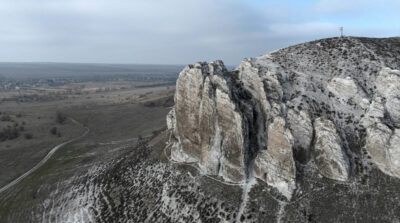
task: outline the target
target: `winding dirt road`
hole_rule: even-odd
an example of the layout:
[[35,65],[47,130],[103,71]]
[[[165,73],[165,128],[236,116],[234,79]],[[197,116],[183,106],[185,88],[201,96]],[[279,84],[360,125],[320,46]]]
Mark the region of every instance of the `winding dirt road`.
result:
[[80,136],[77,137],[70,140],[57,145],[52,149],[50,151],[43,159],[32,168],[11,182],[4,186],[0,188],[0,193],[4,192],[5,191],[18,183],[26,177],[35,171],[39,168],[50,159],[55,152],[62,147],[68,144],[78,140],[84,137],[89,133],[90,129],[77,121],[71,118],[70,119],[71,121],[76,124],[84,127],[86,131]]

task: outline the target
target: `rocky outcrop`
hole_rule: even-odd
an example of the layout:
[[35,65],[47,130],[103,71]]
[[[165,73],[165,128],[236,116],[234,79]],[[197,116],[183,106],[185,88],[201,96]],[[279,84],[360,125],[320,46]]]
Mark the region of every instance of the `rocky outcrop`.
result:
[[400,145],[399,136],[400,130],[399,126],[400,108],[400,71],[388,68],[384,68],[379,73],[375,81],[376,89],[376,93],[372,99],[372,101],[362,121],[362,125],[366,128],[366,149],[372,160],[378,167],[382,171],[390,175],[400,177]]
[[306,110],[302,110],[298,112],[290,108],[287,113],[287,117],[291,131],[293,135],[294,139],[294,147],[293,147],[295,155],[298,161],[302,163],[306,163],[311,157],[311,146],[313,134],[313,126],[311,120],[310,114]]
[[193,66],[189,65],[182,71],[176,85],[175,104],[174,109],[168,117],[168,126],[173,129],[174,136],[174,140],[171,152],[171,156],[175,161],[186,162],[193,162],[197,163],[204,173],[223,176],[228,181],[240,182],[244,180],[244,152],[242,129],[242,116],[235,110],[236,106],[230,97],[230,86],[227,85],[226,69],[221,61],[217,61],[209,64],[205,63],[198,63]]
[[314,169],[322,176],[338,181],[350,181],[363,171],[364,160],[371,159],[379,169],[392,176],[400,176],[400,145],[399,141],[400,111],[400,58],[394,59],[398,53],[387,53],[399,47],[400,43],[387,39],[369,40],[371,39],[346,37],[321,40],[302,44],[282,49],[259,57],[244,59],[236,69],[228,71],[221,61],[189,65],[180,73],[176,86],[175,105],[167,119],[168,126],[173,134],[169,142],[173,144],[171,151],[171,158],[180,162],[192,162],[197,164],[204,174],[218,175],[230,182],[244,182],[254,177],[277,189],[289,199],[298,184],[297,178],[306,177],[303,173],[305,167]]
[[317,118],[314,123],[315,129],[315,162],[321,174],[328,178],[336,180],[344,181],[348,179],[349,173],[349,165],[347,157],[345,153],[342,148],[341,140],[336,130],[335,126],[333,122],[327,119],[323,118]]
[[400,70],[393,70],[389,68],[384,68],[379,74],[376,80],[377,95],[385,99],[383,104],[387,113],[388,117],[393,124],[395,128],[400,128]]
[[255,160],[254,167],[254,173],[256,177],[263,180],[272,186],[276,187],[284,195],[290,199],[292,192],[296,187],[295,182],[295,165],[293,157],[293,137],[289,129],[285,128],[285,120],[281,117],[276,117],[269,126],[268,131],[268,143],[266,149],[259,152]]

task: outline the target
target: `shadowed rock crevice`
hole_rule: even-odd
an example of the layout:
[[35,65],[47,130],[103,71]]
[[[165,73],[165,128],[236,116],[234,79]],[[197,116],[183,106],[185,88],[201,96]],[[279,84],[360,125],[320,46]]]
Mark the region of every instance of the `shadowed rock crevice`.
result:
[[231,97],[237,106],[237,108],[242,115],[243,124],[244,149],[245,147],[244,154],[245,168],[246,180],[252,176],[253,170],[254,161],[257,155],[258,151],[265,148],[265,141],[264,137],[265,125],[264,127],[265,120],[263,115],[258,101],[254,99],[252,95],[249,91],[244,88],[243,84],[238,79],[237,72],[231,72],[231,80],[232,86]]

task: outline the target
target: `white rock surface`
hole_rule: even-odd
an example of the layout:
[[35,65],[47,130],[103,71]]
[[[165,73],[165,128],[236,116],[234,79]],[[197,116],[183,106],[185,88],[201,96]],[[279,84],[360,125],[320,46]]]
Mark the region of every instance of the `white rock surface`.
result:
[[[175,100],[175,115],[171,112],[168,116],[168,128],[173,128],[173,141],[172,159],[197,162],[203,173],[221,176],[228,181],[241,182],[254,175],[280,191],[289,198],[296,185],[295,178],[296,174],[295,163],[314,166],[323,175],[334,180],[345,181],[355,174],[356,159],[365,159],[361,148],[366,141],[365,147],[374,163],[384,172],[393,176],[398,176],[399,145],[397,136],[400,123],[400,61],[384,51],[391,47],[390,43],[376,43],[367,39],[346,37],[315,41],[281,49],[259,57],[244,59],[238,67],[232,71],[228,71],[221,61],[209,63],[199,63],[187,66],[180,74],[177,82]],[[313,157],[315,162],[309,162]]]
[[167,115],[167,129],[174,129],[176,126],[175,109],[173,107],[170,112]]
[[378,95],[386,99],[384,105],[392,121],[394,122],[395,126],[400,128],[400,71],[397,70],[393,70],[389,68],[383,68],[376,80],[376,84],[377,90]]
[[391,168],[387,167],[391,164],[388,163],[389,156],[387,148],[386,148],[390,138],[392,131],[385,125],[381,123],[377,123],[377,124],[369,126],[367,129],[366,134],[367,132],[366,139],[366,148],[372,159],[377,165],[380,168],[384,171],[387,171]]
[[327,89],[333,93],[334,95],[339,96],[345,99],[348,99],[353,97],[357,94],[358,90],[357,91],[357,86],[354,81],[350,77],[344,78],[336,77],[329,81]]
[[321,174],[328,178],[341,181],[346,181],[349,176],[349,162],[347,157],[345,153],[342,148],[341,140],[337,133],[335,126],[333,122],[325,118],[317,118],[314,123],[315,129],[315,135],[316,139],[315,146],[315,161],[318,168]]
[[289,129],[285,128],[285,120],[281,117],[276,117],[269,126],[268,131],[268,144],[266,150],[261,150],[256,159],[254,165],[254,172],[255,176],[270,185],[277,188],[280,192],[290,200],[293,192],[296,187],[295,178],[295,165],[293,157],[293,152],[292,148],[293,144],[293,137]]
[[400,129],[395,129],[392,135],[389,143],[389,147],[388,152],[390,161],[387,163],[390,163],[390,167],[391,171],[392,174],[398,177],[400,177]]
[[366,148],[368,153],[371,157],[372,161],[376,164],[381,171],[389,175],[400,177],[400,129],[396,129],[393,131],[384,124],[378,123],[367,128],[366,143]]
[[209,64],[205,63],[198,63],[193,66],[187,66],[180,74],[177,83],[175,98],[175,117],[172,113],[168,115],[168,126],[172,126],[176,122],[176,127],[173,141],[174,141],[171,158],[176,161],[181,162],[197,162],[204,174],[221,175],[225,180],[236,182],[241,182],[245,179],[244,168],[244,150],[242,132],[242,122],[240,114],[236,110],[236,106],[231,99],[228,93],[230,91],[225,79],[226,69],[221,61],[217,61]]
[[294,147],[299,151],[297,151],[301,157],[300,156],[301,161],[306,161],[309,159],[311,151],[311,146],[313,134],[313,128],[311,118],[309,112],[305,110],[301,110],[299,113],[292,109],[289,109],[287,115],[288,120],[291,131],[294,137]]

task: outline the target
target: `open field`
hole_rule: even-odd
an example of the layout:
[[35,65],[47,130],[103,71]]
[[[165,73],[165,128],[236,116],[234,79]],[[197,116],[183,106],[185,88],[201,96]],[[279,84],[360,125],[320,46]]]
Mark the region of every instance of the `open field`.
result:
[[[109,162],[136,145],[142,138],[157,134],[160,130],[165,129],[165,118],[172,105],[174,88],[170,86],[154,86],[158,83],[146,83],[150,87],[137,87],[137,83],[106,82],[102,86],[98,83],[82,83],[85,87],[80,89],[88,93],[80,95],[73,94],[58,100],[28,101],[24,102],[16,101],[4,101],[0,103],[2,114],[11,119],[6,121],[0,121],[1,127],[12,126],[16,123],[20,126],[24,126],[23,134],[32,133],[32,138],[28,139],[23,135],[0,142],[0,186],[3,186],[34,166],[56,145],[78,136],[86,130],[82,126],[75,124],[67,118],[72,118],[90,129],[89,134],[83,138],[60,149],[41,167],[23,180],[0,195],[0,222],[5,221],[17,209],[36,204],[38,197],[46,198],[48,191],[52,191],[62,182],[76,177],[99,164]],[[102,87],[109,86],[112,90],[105,91],[91,90],[94,85]],[[67,117],[63,123],[59,123],[57,112]],[[121,84],[132,86],[121,89]],[[58,132],[53,134],[51,130],[56,127]],[[69,89],[66,85],[59,89]]]
[[[173,87],[151,87],[160,83],[109,82],[101,83],[88,82],[79,84],[79,90],[86,93],[76,94],[76,84],[44,89],[40,94],[44,97],[48,96],[49,89],[53,90],[58,97],[51,100],[28,101],[8,100],[0,102],[0,129],[18,129],[18,137],[4,140],[0,142],[0,187],[23,173],[43,158],[51,148],[60,143],[78,136],[84,131],[83,127],[72,123],[68,118],[60,124],[57,118],[57,112],[67,117],[73,118],[87,126],[91,129],[90,135],[86,140],[96,143],[107,141],[116,141],[148,135],[165,126],[165,116],[172,102],[171,98],[173,91]],[[32,90],[20,90],[22,95],[26,95]],[[164,104],[160,104],[160,100],[170,100]],[[145,103],[154,99],[157,103]],[[6,98],[5,94],[1,93],[1,97]],[[12,90],[8,95],[15,94]],[[110,89],[103,91],[98,89]]]

